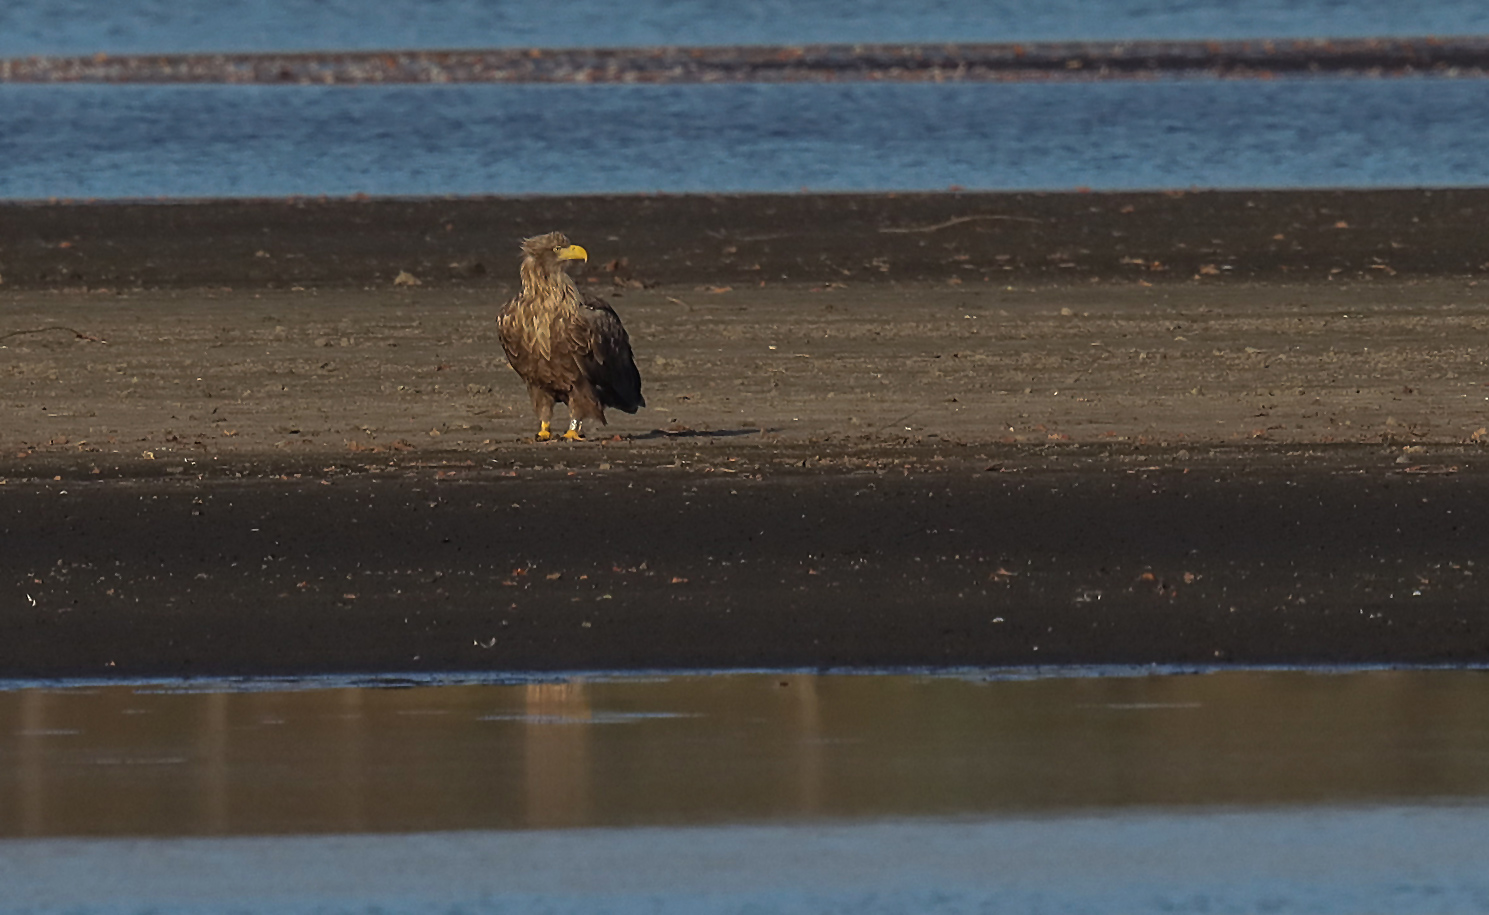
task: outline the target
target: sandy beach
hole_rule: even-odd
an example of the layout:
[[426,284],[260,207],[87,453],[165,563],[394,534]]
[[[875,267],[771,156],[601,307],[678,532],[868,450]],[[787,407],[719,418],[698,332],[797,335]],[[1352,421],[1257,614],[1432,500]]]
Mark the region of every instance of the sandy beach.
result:
[[[1461,663],[1485,659],[1489,622],[1475,607],[1489,401],[1479,355],[1489,343],[1489,311],[1475,229],[1489,192],[1457,191],[1004,195],[983,194],[19,204],[0,207],[0,538],[0,600],[7,606],[0,675],[17,677],[689,667],[1096,664]],[[578,281],[610,296],[634,338],[649,406],[578,444],[535,444],[526,396],[495,342],[494,310],[512,293],[518,239],[562,227],[593,256]]]

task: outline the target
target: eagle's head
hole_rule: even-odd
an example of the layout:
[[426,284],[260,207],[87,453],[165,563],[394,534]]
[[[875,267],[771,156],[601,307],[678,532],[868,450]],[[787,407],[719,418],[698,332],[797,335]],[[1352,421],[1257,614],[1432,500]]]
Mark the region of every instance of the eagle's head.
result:
[[575,260],[587,260],[587,253],[584,248],[570,243],[569,239],[561,232],[554,232],[525,239],[522,246],[525,257],[539,266],[545,273],[554,274],[560,272],[564,261]]

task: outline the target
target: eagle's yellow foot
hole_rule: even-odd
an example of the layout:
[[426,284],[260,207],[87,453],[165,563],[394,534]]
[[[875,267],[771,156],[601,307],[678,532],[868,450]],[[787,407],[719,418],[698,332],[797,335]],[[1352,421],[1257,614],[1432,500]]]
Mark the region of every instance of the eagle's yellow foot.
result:
[[572,441],[585,441],[584,437],[576,429],[571,429],[562,434],[562,438]]
[[550,423],[546,422],[543,422],[539,431],[536,436],[538,441],[549,441],[553,436],[550,430]]

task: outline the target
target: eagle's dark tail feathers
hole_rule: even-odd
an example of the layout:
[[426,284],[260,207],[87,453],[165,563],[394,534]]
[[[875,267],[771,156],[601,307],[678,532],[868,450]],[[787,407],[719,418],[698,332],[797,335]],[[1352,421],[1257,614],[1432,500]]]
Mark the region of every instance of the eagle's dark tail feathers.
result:
[[635,414],[639,408],[646,406],[641,390],[641,379],[630,352],[628,350],[611,364],[607,364],[603,376],[592,381],[601,402],[604,406],[617,409],[629,414]]

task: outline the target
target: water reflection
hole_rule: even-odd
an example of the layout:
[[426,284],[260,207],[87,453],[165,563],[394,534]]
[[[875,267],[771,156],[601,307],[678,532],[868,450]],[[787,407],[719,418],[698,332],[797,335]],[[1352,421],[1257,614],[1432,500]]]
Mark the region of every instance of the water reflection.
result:
[[591,709],[585,684],[582,680],[562,683],[529,685],[522,688],[525,705],[522,742],[524,753],[524,825],[539,828],[576,825],[590,821],[590,779],[586,776],[591,766],[589,728],[583,726],[591,720]]
[[1481,673],[1438,671],[1320,675],[1249,672],[1187,677],[1070,678],[1019,681],[895,676],[744,675],[381,689],[344,688],[270,692],[190,692],[156,688],[29,689],[0,693],[0,836],[143,835],[388,831],[717,823],[1070,811],[1114,806],[1347,804],[1489,797],[1489,693]]

